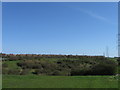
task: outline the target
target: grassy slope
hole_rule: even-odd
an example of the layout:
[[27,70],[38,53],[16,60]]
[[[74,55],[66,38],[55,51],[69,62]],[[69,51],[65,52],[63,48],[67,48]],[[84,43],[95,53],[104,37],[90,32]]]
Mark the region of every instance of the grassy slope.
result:
[[0,73],[0,90],[3,90],[1,89],[2,87],[2,75]]
[[21,62],[19,61],[6,61],[2,63],[6,63],[8,65],[9,69],[16,69],[21,68],[17,66],[17,62]]
[[[116,88],[118,87],[118,83],[114,78],[110,78],[113,76],[42,76],[28,75],[24,76],[16,75],[4,75],[3,78],[3,88]],[[15,64],[19,61],[7,61],[4,63],[7,63],[9,68],[15,69],[20,68]],[[120,68],[119,69],[120,71]]]
[[19,76],[15,75],[4,75],[3,78],[3,88],[116,88],[118,87],[118,83],[116,79],[115,79],[111,76],[41,76],[29,75],[23,76],[17,75]]

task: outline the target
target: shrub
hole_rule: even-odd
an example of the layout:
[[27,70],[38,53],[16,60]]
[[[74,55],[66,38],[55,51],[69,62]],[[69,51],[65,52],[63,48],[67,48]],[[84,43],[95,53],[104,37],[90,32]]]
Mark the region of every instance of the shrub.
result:
[[46,75],[46,71],[42,69],[36,69],[33,73],[37,75]]
[[14,75],[20,75],[20,70],[16,69],[9,69],[7,74]]
[[8,64],[4,63],[2,65],[3,68],[7,68],[8,66]]
[[91,70],[91,68],[85,67],[77,67],[71,70],[71,76],[82,75],[89,75]]
[[104,63],[103,63],[101,64],[99,64],[93,67],[92,70],[91,74],[96,75],[112,75],[116,74],[116,72],[117,66],[115,65],[110,64],[112,65]]
[[19,74],[21,75],[25,75],[29,74],[30,70],[28,69],[23,69],[21,73]]
[[2,68],[2,74],[8,74],[8,69],[4,68]]
[[51,75],[58,76],[70,76],[70,70],[65,69],[60,71],[58,70],[54,70]]
[[118,60],[118,64],[120,67],[120,57],[118,57],[117,62]]
[[[116,65],[115,61],[109,60],[109,58],[106,58],[102,56],[84,56],[62,55],[16,55],[11,55],[9,56],[13,59],[10,60],[16,59],[14,58],[18,57],[23,59],[25,59],[17,63],[18,66],[22,68],[23,71],[20,74],[22,75],[29,74],[29,70],[33,69],[33,74],[42,75],[56,75],[60,76],[65,75],[96,75],[114,75],[116,70],[117,64]],[[5,69],[5,72],[2,73],[9,73],[9,74],[13,73],[18,74],[18,72],[13,70],[9,70]],[[7,65],[3,65],[4,68],[8,68],[8,66]],[[56,61],[53,61],[51,60],[55,60]],[[50,58],[51,61],[50,61],[49,61]],[[117,60],[120,61],[120,59]],[[39,59],[41,60],[38,60]]]

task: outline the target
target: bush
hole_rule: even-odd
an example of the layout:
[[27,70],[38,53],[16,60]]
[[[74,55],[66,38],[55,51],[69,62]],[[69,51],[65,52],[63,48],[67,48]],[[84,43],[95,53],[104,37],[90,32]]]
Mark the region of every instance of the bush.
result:
[[[25,55],[21,56],[17,55],[18,58],[18,56],[21,57],[23,59],[25,58],[27,60],[23,60],[19,62],[17,63],[18,67],[20,67],[22,68],[22,72],[11,70],[5,69],[5,72],[2,72],[6,74],[7,73],[12,74],[12,73],[24,75],[29,74],[31,69],[33,70],[33,74],[42,75],[56,75],[60,76],[73,75],[71,76],[78,75],[114,75],[116,70],[117,65],[114,60],[109,60],[109,58],[106,58],[102,56],[76,56],[68,55],[64,56],[60,55],[59,56],[45,55],[40,56],[34,55]],[[2,66],[5,68],[10,68],[5,64]],[[11,55],[11,57],[16,57],[15,55]],[[52,61],[50,61],[47,59],[49,59]],[[40,59],[41,57],[41,60],[37,60]],[[56,61],[53,61],[51,60],[55,60]],[[119,58],[118,61],[120,61]],[[29,60],[30,59],[32,60]]]
[[8,64],[4,63],[2,65],[3,68],[7,68],[8,66]]
[[79,66],[77,66],[71,69],[71,73],[72,77],[74,75],[115,75],[116,73],[117,65],[118,64],[114,62],[116,61],[112,61],[105,59],[103,60],[98,60],[100,61],[93,60],[92,63],[89,59],[89,62],[85,63],[87,62],[84,63],[83,61],[82,64]]
[[90,75],[91,73],[90,74],[91,68],[85,66],[83,67],[77,67],[71,70],[71,76],[82,75]]
[[7,72],[7,74],[12,75],[20,75],[20,70],[16,69],[8,69]]
[[19,74],[22,75],[26,75],[31,71],[28,69],[23,69],[21,73]]
[[117,62],[118,60],[118,64],[120,67],[120,57],[118,57]]
[[70,70],[69,69],[65,69],[60,71],[59,70],[55,70],[51,72],[53,73],[50,75],[59,76],[70,76]]
[[47,75],[45,70],[41,69],[36,69],[33,73],[37,75]]
[[2,74],[8,74],[8,69],[4,68],[2,68]]
[[104,63],[100,64],[99,64],[93,67],[92,70],[91,74],[96,75],[115,75],[116,73],[117,65],[112,65]]

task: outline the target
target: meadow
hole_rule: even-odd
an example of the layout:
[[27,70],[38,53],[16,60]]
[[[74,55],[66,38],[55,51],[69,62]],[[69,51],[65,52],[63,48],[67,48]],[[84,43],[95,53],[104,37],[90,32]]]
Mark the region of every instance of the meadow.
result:
[[3,75],[3,88],[118,88],[118,82],[116,78],[112,76],[44,76],[28,75],[22,75],[24,76],[16,75]]
[[117,59],[115,58],[108,58],[101,56],[77,56],[67,55],[69,56],[61,55],[5,55],[7,54],[3,55],[4,59],[2,65],[3,63],[2,70],[3,68],[2,87],[5,88],[118,88],[118,76],[115,76],[120,68],[117,68]]

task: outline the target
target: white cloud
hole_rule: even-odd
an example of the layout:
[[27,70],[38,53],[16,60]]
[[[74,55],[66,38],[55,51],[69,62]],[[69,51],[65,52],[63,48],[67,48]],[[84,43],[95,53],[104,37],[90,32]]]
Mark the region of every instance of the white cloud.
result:
[[97,19],[111,24],[116,25],[117,25],[117,21],[116,23],[112,22],[108,19],[107,18],[97,14],[91,11],[80,9],[79,10],[84,13],[85,13],[90,16]]

